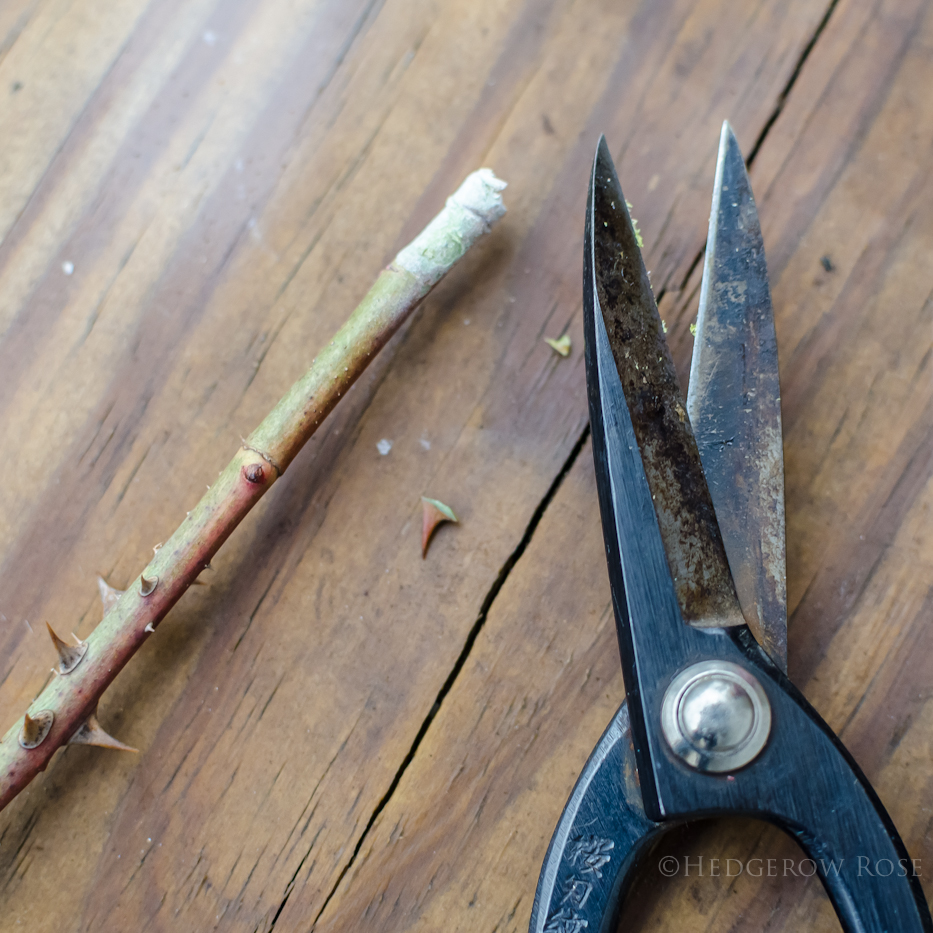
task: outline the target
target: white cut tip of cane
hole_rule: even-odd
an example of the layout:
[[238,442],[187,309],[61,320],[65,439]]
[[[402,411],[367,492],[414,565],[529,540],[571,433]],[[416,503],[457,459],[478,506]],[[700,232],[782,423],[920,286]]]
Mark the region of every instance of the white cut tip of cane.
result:
[[496,177],[490,168],[481,168],[468,176],[449,200],[454,202],[481,217],[489,228],[507,212],[500,193],[507,187],[507,183]]
[[448,199],[443,209],[414,240],[399,252],[393,263],[396,268],[407,271],[415,277],[425,295],[435,285],[481,236],[489,232],[494,224],[507,212],[500,193],[507,186],[489,168],[482,168],[470,174],[456,191]]

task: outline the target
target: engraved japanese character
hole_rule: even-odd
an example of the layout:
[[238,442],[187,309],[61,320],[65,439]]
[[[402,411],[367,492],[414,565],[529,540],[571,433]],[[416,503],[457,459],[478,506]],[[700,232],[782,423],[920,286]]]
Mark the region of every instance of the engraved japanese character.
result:
[[567,892],[561,902],[563,904],[569,903],[574,908],[583,909],[593,889],[593,885],[585,880],[571,878],[568,885]]
[[588,927],[588,921],[581,915],[571,908],[563,908],[551,916],[545,925],[543,933],[580,933]]
[[574,840],[570,853],[570,865],[580,864],[582,873],[587,874],[592,874],[601,879],[602,875],[601,869],[610,862],[611,857],[608,853],[614,848],[614,842],[594,835],[580,837]]

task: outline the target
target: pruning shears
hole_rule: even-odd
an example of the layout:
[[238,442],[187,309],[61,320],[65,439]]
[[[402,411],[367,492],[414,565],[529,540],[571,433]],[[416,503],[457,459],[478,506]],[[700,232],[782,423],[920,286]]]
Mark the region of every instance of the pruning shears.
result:
[[595,933],[612,928],[636,867],[662,833],[680,822],[720,815],[746,815],[774,823],[796,839],[819,873],[846,933],[931,933],[933,923],[912,861],[881,801],[843,744],[787,677],[783,458],[776,340],[761,229],[744,161],[729,124],[724,124],[720,143],[688,397],[684,403],[632,222],[605,139],[597,146],[587,207],[584,252],[584,299],[587,387],[601,517],[627,697],[596,746],[561,816],[544,862],[532,910],[531,933]]

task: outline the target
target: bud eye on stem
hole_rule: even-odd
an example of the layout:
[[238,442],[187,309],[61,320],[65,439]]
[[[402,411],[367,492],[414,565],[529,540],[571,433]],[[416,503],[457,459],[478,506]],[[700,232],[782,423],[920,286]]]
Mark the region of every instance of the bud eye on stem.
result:
[[261,464],[254,463],[245,466],[243,470],[244,475],[247,481],[252,484],[259,484],[265,482],[265,471]]

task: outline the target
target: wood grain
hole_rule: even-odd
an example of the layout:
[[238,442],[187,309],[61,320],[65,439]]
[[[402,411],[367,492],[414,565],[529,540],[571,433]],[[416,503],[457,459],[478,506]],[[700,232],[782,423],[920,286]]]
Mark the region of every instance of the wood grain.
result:
[[[506,220],[427,301],[219,556],[209,585],[190,592],[106,695],[101,720],[140,756],[69,747],[0,817],[0,929],[89,930],[524,929],[539,868],[558,813],[590,749],[622,697],[586,427],[579,284],[585,187],[596,136],[605,131],[647,242],[646,256],[679,367],[687,369],[719,125],[728,116],[748,154],[771,270],[784,391],[791,675],[850,747],[888,805],[912,853],[933,866],[930,674],[933,276],[932,15],[920,0],[883,4],[675,0],[624,4],[595,0],[270,0],[22,1],[0,10],[0,423],[10,459],[0,491],[0,707],[11,722],[43,685],[53,658],[40,623],[85,635],[99,619],[94,572],[124,585],[365,292],[383,264],[473,168],[486,163],[509,182]],[[838,929],[820,884],[793,877],[664,879],[647,870],[625,915],[631,929]],[[735,821],[675,833],[662,844],[675,856],[794,858],[794,845],[768,828]],[[438,530],[425,562],[419,550],[420,495],[449,502],[462,522]],[[574,345],[566,361],[542,341],[567,331]]]

